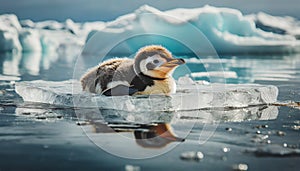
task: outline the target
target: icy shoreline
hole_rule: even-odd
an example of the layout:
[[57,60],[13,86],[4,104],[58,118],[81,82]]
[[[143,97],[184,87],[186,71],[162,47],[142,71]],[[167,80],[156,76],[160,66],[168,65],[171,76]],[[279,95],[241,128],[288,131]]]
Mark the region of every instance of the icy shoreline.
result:
[[[15,15],[11,14],[0,15],[0,52],[11,51],[36,52],[46,53],[55,52],[59,49],[64,49],[69,47],[70,45],[82,48],[87,40],[96,34],[101,38],[97,47],[105,48],[106,44],[112,39],[117,39],[129,34],[148,33],[155,31],[164,35],[164,33],[184,33],[185,38],[192,41],[195,37],[189,33],[189,27],[194,27],[202,34],[206,37],[213,47],[219,53],[229,53],[233,54],[240,53],[291,53],[300,51],[300,41],[298,40],[300,33],[300,22],[293,18],[289,17],[281,17],[271,16],[263,13],[248,15],[243,15],[239,10],[226,8],[218,8],[210,6],[205,6],[201,8],[189,9],[175,9],[167,11],[160,11],[152,7],[146,5],[141,7],[132,13],[122,16],[111,22],[98,22],[74,23],[70,18],[63,23],[52,21],[34,22],[30,20],[19,21]],[[143,39],[145,38],[126,42],[118,49],[118,53],[130,54],[145,44],[154,43],[160,43],[169,48],[174,53],[188,53],[186,49],[173,46],[174,42],[162,39],[154,40],[151,38]],[[206,51],[206,45],[200,44],[196,46],[200,53],[208,53],[212,51]],[[91,53],[96,53],[100,49],[87,48],[84,52]]]

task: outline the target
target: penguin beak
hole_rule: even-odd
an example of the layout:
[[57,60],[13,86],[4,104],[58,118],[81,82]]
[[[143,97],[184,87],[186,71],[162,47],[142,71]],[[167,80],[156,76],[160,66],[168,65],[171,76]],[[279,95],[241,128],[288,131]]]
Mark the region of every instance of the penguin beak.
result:
[[185,60],[181,58],[174,58],[169,60],[167,60],[169,61],[162,65],[166,67],[172,67],[170,68],[175,67],[179,65],[185,64]]

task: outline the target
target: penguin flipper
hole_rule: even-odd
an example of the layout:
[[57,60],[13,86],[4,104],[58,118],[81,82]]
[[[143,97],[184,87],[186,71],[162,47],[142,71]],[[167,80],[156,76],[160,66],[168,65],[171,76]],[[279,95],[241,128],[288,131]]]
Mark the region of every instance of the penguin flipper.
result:
[[102,94],[106,96],[117,96],[132,95],[137,92],[138,92],[138,90],[134,88],[126,86],[127,85],[118,85],[110,89],[105,90]]

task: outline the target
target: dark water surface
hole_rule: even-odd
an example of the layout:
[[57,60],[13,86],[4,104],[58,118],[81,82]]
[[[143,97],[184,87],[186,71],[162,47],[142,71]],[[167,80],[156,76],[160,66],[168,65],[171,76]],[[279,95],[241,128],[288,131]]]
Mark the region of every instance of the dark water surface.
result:
[[[14,90],[14,83],[18,81],[26,81],[38,79],[56,81],[61,81],[73,78],[75,58],[65,56],[30,54],[0,54],[0,170],[6,171],[11,170],[165,170],[232,170],[239,164],[246,164],[249,170],[300,170],[300,113],[299,106],[293,107],[262,106],[216,112],[208,119],[201,116],[185,118],[173,122],[172,118],[177,113],[168,113],[156,118],[155,122],[141,123],[130,122],[130,118],[134,117],[129,113],[121,114],[116,111],[101,111],[104,117],[93,116],[93,111],[78,109],[56,107],[43,104],[34,104],[24,103]],[[221,63],[226,74],[227,79],[220,78],[216,74],[213,80],[230,83],[255,83],[278,86],[279,90],[279,102],[300,101],[300,54],[295,55],[267,56],[222,56],[221,60],[207,59],[202,61],[189,59],[187,65],[192,73],[203,72],[209,67],[211,71]],[[89,66],[97,65],[98,60],[93,58],[89,58],[84,62]],[[191,157],[189,151],[196,152],[202,152],[203,158]],[[174,73],[176,77],[184,75],[184,69],[180,68]],[[85,119],[78,121],[77,115],[90,112]],[[199,76],[194,79],[212,81],[211,77]],[[150,117],[145,113],[138,113],[139,117]],[[213,112],[207,111],[208,115]]]

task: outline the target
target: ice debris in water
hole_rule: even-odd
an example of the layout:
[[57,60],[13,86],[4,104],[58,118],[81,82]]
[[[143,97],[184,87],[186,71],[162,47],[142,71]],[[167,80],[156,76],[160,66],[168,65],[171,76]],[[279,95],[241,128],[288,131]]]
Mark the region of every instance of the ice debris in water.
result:
[[204,154],[202,152],[198,151],[190,151],[186,152],[183,152],[180,156],[181,159],[184,160],[193,160],[197,161],[200,160],[204,158]]
[[177,84],[184,85],[188,84],[191,85],[195,84],[195,83],[191,78],[187,76],[182,76],[184,77],[181,77],[178,79]]
[[35,118],[37,120],[55,121],[63,118],[63,114],[60,114],[52,111],[48,111],[44,109],[39,109],[25,108],[19,107],[17,108],[16,109],[16,114],[19,115],[24,115],[28,117]]
[[277,87],[254,84],[215,84],[203,85],[199,84],[189,85],[178,85],[177,92],[169,97],[160,95],[140,96],[128,96],[110,97],[83,92],[79,81],[73,80],[58,82],[37,80],[35,81],[16,82],[15,91],[22,97],[24,101],[44,103],[66,106],[87,107],[96,107],[106,109],[112,109],[138,112],[139,111],[165,111],[188,110],[211,108],[218,108],[231,107],[235,108],[252,106],[255,105],[268,104],[276,102],[278,91]]
[[268,141],[269,136],[268,135],[258,134],[259,135],[254,135],[251,140],[252,142],[257,143],[269,143],[269,139]]
[[300,149],[289,148],[289,147],[276,144],[270,144],[262,147],[254,148],[252,148],[246,149],[245,152],[252,153],[253,153],[258,156],[263,156],[268,157],[277,156],[281,157],[290,156],[300,156]]
[[141,171],[140,166],[129,165],[125,165],[125,171],[140,171],[140,169]]
[[226,147],[225,147],[221,150],[225,153],[226,153],[230,151],[230,148]]
[[234,164],[233,166],[233,170],[240,171],[247,171],[248,169],[248,165],[246,164],[241,163],[239,164]]
[[228,78],[238,78],[237,73],[233,71],[208,71],[206,72],[195,72],[191,73],[191,76],[196,78],[199,77],[197,78],[202,77],[213,77]]
[[[102,39],[98,39],[96,45],[102,49],[106,47],[109,42],[121,39],[119,38],[129,34],[150,33],[154,30],[159,30],[161,35],[167,35],[172,34],[179,35],[182,33],[187,33],[191,27],[196,30],[209,40],[218,53],[263,53],[294,52],[299,51],[299,41],[294,37],[299,37],[300,31],[299,21],[290,17],[276,17],[261,13],[247,16],[243,15],[239,10],[227,8],[220,8],[209,6],[208,5],[201,8],[189,9],[174,9],[166,11],[161,11],[150,6],[144,5],[132,13],[119,17],[115,20],[110,22],[97,22],[75,23],[70,19],[64,22],[50,21],[34,22],[30,20],[19,21],[15,15],[11,14],[0,15],[0,51],[41,51],[44,53],[50,51],[54,52],[61,47],[69,47],[69,45],[83,46],[87,39],[90,41],[93,36],[97,35]],[[131,54],[144,45],[149,44],[162,43],[174,53],[189,53],[189,49],[175,46],[173,39],[155,39],[142,37],[144,38],[127,41],[121,45],[117,52]],[[197,44],[197,51],[204,53],[211,52],[205,43],[201,44]],[[91,53],[96,53],[100,48],[90,47],[84,49],[84,52]],[[194,34],[184,34],[187,40],[195,40]]]

